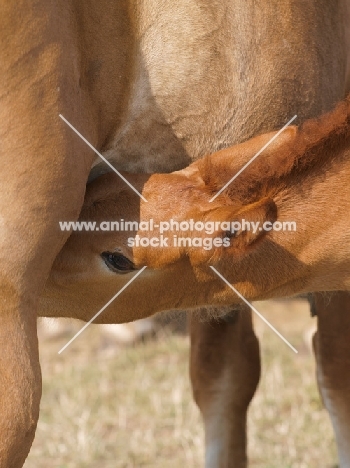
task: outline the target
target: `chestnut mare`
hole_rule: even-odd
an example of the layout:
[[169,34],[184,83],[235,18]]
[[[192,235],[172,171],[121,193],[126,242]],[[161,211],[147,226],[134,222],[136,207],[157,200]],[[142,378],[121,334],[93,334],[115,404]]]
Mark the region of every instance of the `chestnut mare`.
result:
[[[297,112],[300,121],[330,109],[336,101],[343,98],[349,87],[349,60],[348,2],[344,0],[335,3],[323,0],[272,2],[209,0],[92,1],[2,0],[0,22],[1,81],[0,85],[1,185],[0,210],[1,294],[0,364],[0,468],[17,468],[23,465],[33,440],[39,412],[41,381],[36,327],[39,299],[55,262],[51,279],[62,292],[55,304],[40,313],[52,316],[62,306],[65,315],[88,319],[96,312],[95,306],[106,303],[129,278],[110,271],[97,251],[91,265],[83,259],[76,260],[76,269],[68,271],[66,280],[56,273],[61,259],[54,260],[70,235],[57,227],[60,220],[77,220],[83,205],[87,181],[104,171],[93,151],[59,118],[60,113],[119,169],[131,172],[169,172],[184,168],[198,158],[244,140],[258,133],[278,128]],[[193,323],[192,376],[195,397],[203,413],[206,430],[206,467],[246,466],[245,441],[246,408],[255,390],[259,375],[259,354],[249,315],[214,325]],[[102,320],[113,322],[129,321],[172,303],[178,307],[190,305],[192,301],[184,294],[179,300],[176,288],[185,291],[196,275],[188,269],[176,286],[170,274],[158,275],[149,270],[107,310]],[[315,300],[321,335],[331,328],[329,313],[346,305],[336,295],[329,305]],[[86,285],[96,295],[88,305],[89,294],[79,305],[66,285],[67,280]],[[321,361],[324,351],[337,340],[329,333],[319,347]],[[348,450],[338,437],[340,459],[349,461]],[[124,193],[119,200],[127,211],[130,196]],[[223,286],[213,277],[212,289],[222,293]],[[332,400],[332,418],[342,418]],[[224,345],[233,340],[238,344],[233,351]],[[100,271],[95,281],[90,272]],[[131,295],[137,285],[140,295]],[[227,290],[226,300],[234,297]]]

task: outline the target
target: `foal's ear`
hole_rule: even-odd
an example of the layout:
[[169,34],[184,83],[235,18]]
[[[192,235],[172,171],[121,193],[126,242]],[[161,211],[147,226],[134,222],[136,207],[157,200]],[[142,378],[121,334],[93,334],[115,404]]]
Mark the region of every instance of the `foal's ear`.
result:
[[233,240],[232,245],[237,253],[244,254],[246,250],[253,246],[256,242],[264,237],[272,228],[273,223],[277,220],[277,207],[273,199],[266,197],[257,202],[244,206],[234,217],[234,221],[242,227],[233,234]]
[[[213,245],[221,248],[203,249],[191,249],[190,254],[190,261],[193,266],[204,264],[214,264],[221,261],[227,261],[230,263],[238,261],[248,253],[253,250],[268,233],[270,228],[277,218],[277,208],[275,203],[270,197],[265,197],[257,202],[244,206],[239,210],[235,209],[231,206],[221,206],[213,210],[205,216],[205,221],[217,225],[211,235],[213,239]],[[207,233],[203,231],[201,236],[208,237]],[[221,243],[214,243],[221,237]]]
[[[291,164],[293,158],[289,156],[293,150],[298,132],[298,128],[294,126],[290,126],[277,136],[277,132],[272,132],[257,136],[237,145],[224,149],[204,158],[200,159],[191,165],[197,167],[206,185],[214,194],[230,181],[231,177],[242,172],[236,182],[228,187],[226,192],[230,197],[230,192],[235,197],[235,186],[241,192],[247,188],[249,193],[249,188],[255,181],[259,181],[263,177],[269,177],[278,172],[284,172]],[[255,159],[258,153],[265,147],[262,158]]]

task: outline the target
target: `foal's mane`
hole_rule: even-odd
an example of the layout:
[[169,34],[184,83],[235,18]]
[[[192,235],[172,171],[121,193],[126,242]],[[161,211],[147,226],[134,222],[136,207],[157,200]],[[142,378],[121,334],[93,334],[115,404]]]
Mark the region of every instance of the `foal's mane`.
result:
[[[344,150],[350,149],[350,93],[347,98],[336,106],[334,110],[325,114],[318,118],[308,120],[299,127],[295,127],[295,137],[286,140],[280,145],[268,148],[226,189],[224,193],[232,199],[250,200],[256,196],[276,190],[288,185],[291,177],[296,177],[301,173],[305,174],[316,169],[321,170],[329,166],[337,156],[343,156]],[[247,161],[228,161],[229,155],[225,156],[225,150],[203,159],[199,168],[209,190],[215,193],[234,175],[233,168],[238,171]]]

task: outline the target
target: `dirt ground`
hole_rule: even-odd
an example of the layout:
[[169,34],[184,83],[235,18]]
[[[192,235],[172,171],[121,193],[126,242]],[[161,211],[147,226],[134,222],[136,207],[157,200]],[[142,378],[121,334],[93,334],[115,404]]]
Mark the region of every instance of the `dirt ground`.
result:
[[[166,327],[157,336],[137,345],[122,348],[114,345],[112,341],[103,337],[98,326],[91,326],[68,348],[59,356],[57,351],[68,341],[70,335],[53,341],[39,343],[43,374],[43,395],[37,435],[25,468],[134,468],[142,467],[157,468],[199,468],[203,466],[203,430],[199,413],[192,400],[188,372],[188,336],[172,335]],[[336,454],[331,425],[319,398],[315,378],[315,368],[309,342],[315,319],[310,318],[306,301],[297,300],[256,303],[257,308],[300,352],[296,355],[260,320],[256,318],[256,330],[261,340],[263,370],[260,386],[249,411],[249,444],[250,466],[254,468],[328,468],[336,466]]]

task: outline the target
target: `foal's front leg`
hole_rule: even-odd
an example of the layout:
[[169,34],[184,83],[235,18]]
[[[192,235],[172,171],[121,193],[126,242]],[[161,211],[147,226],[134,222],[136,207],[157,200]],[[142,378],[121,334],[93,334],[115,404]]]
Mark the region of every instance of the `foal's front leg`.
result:
[[340,465],[341,468],[350,468],[350,338],[350,292],[328,293],[318,293],[313,295],[313,306],[318,322],[318,329],[313,340],[315,355],[317,363],[317,376],[319,389],[325,406],[329,413],[335,434]]

